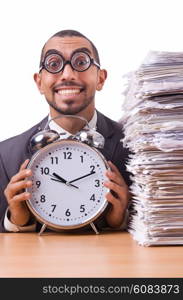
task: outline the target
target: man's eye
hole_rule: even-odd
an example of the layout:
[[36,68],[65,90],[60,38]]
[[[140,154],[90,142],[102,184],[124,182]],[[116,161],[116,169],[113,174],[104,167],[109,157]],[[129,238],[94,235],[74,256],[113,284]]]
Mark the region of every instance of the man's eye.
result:
[[90,62],[84,57],[77,57],[79,58],[75,59],[74,64],[75,66],[82,67],[88,64]]
[[81,66],[87,64],[87,61],[85,60],[79,60],[76,62],[78,63],[76,64]]
[[48,56],[45,60],[45,65],[48,70],[53,71],[53,72],[59,70],[57,69],[61,68],[62,64],[62,60],[59,55],[56,55],[55,54]]
[[48,65],[53,68],[54,68],[60,65],[61,64],[57,61],[51,61]]

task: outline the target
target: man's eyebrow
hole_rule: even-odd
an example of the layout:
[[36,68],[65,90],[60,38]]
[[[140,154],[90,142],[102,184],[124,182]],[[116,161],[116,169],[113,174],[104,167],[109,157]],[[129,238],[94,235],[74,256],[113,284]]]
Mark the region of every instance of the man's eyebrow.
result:
[[92,55],[92,54],[91,50],[85,47],[83,47],[75,49],[72,53],[72,56],[74,53],[81,52],[86,52],[91,55]]
[[58,54],[62,56],[64,55],[59,51],[55,49],[50,49],[47,51],[46,52],[43,57],[45,57],[51,54]]
[[[80,47],[82,48],[78,48],[74,50],[71,54],[71,56],[76,53],[79,52],[85,52],[91,55],[92,55],[92,54],[91,50],[85,47]],[[55,49],[50,49],[47,51],[46,52],[43,57],[45,58],[47,56],[51,54],[58,54],[62,56],[63,58],[63,53]]]

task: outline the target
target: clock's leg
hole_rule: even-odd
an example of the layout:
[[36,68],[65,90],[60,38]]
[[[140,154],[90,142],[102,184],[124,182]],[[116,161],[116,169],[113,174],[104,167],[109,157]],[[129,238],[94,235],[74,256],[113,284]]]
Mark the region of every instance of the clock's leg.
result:
[[47,225],[45,224],[43,224],[39,233],[40,236],[44,231],[45,230]]
[[96,234],[100,234],[99,233],[96,227],[92,221],[90,224],[92,228]]

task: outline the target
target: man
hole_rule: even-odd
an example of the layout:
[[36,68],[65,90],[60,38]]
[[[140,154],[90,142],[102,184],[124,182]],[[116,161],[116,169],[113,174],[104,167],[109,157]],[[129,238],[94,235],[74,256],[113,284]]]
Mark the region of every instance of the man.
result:
[[[112,228],[124,228],[126,213],[128,202],[128,190],[126,182],[128,182],[128,175],[125,169],[125,162],[127,158],[127,152],[122,146],[120,140],[122,137],[122,131],[119,125],[95,110],[95,92],[101,90],[107,77],[107,73],[105,69],[100,69],[100,63],[97,50],[91,41],[79,32],[71,30],[65,30],[57,33],[50,38],[43,47],[41,56],[40,69],[39,73],[34,74],[34,79],[41,94],[45,96],[50,108],[50,119],[62,114],[63,117],[55,120],[50,123],[50,128],[55,129],[60,132],[64,131],[68,134],[74,134],[82,129],[84,125],[78,118],[64,118],[64,115],[74,115],[83,117],[105,137],[105,148],[103,151],[104,156],[108,159],[111,170],[106,172],[108,180],[103,184],[111,190],[106,196],[107,200],[112,204],[111,208],[105,217],[104,224]],[[30,198],[30,194],[25,192],[25,188],[31,186],[32,182],[28,180],[31,175],[31,170],[25,169],[31,157],[29,146],[30,138],[37,132],[44,128],[48,118],[46,118],[34,127],[18,136],[9,139],[0,143],[0,174],[1,178],[0,185],[0,232],[10,231],[15,232],[20,231],[31,231],[38,230],[39,226],[32,217],[24,201]],[[88,57],[84,60],[80,57]]]

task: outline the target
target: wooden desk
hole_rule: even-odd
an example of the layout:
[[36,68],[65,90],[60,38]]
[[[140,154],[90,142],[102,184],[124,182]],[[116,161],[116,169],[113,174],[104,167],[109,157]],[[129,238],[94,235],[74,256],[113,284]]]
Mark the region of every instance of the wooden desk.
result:
[[183,277],[183,246],[169,246],[147,247],[140,246],[135,242],[130,234],[125,232],[114,232],[112,233],[103,233],[99,235],[91,234],[59,234],[53,233],[40,236],[35,233],[6,233],[0,234],[0,277]]

